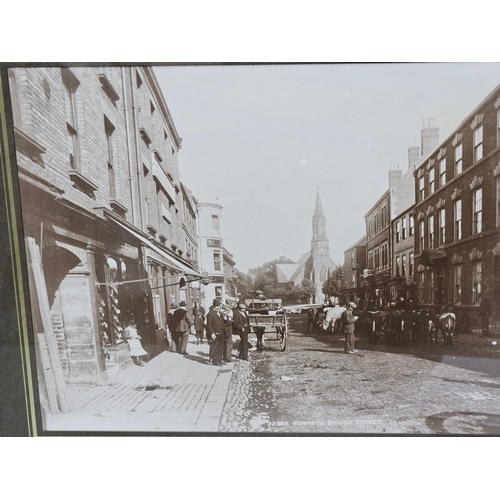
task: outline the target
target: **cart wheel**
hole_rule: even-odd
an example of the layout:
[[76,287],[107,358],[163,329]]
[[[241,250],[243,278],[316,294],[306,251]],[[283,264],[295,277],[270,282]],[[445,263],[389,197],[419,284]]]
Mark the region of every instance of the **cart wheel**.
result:
[[288,336],[286,328],[284,328],[280,330],[280,347],[282,352],[285,351],[287,342],[287,336]]

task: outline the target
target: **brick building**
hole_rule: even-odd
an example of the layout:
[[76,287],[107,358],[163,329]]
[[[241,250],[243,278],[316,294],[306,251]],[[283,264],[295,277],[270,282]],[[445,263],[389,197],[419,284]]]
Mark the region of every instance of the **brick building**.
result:
[[345,302],[352,302],[359,303],[363,298],[362,277],[364,268],[366,270],[366,235],[365,235],[353,245],[344,251],[344,264],[346,284],[345,295]]
[[163,350],[163,338],[156,333],[163,326],[171,299],[191,301],[191,280],[201,276],[196,261],[198,249],[194,208],[190,192],[180,184],[178,157],[181,141],[152,69],[136,67],[85,67],[65,68],[10,68],[9,75],[29,277],[34,331],[43,333],[49,345],[54,338],[59,356],[49,349],[50,356],[42,363],[43,349],[37,343],[37,362],[42,383],[48,358],[52,371],[62,373],[66,383],[94,383],[104,379],[131,361],[122,331],[133,315],[142,337],[149,358]]
[[418,303],[429,306],[453,302],[465,320],[476,321],[481,296],[487,296],[494,306],[493,320],[497,325],[500,320],[499,309],[495,305],[500,303],[500,242],[499,238],[500,210],[500,85],[471,113],[449,137],[433,150],[428,159],[415,170],[415,251],[417,294]]

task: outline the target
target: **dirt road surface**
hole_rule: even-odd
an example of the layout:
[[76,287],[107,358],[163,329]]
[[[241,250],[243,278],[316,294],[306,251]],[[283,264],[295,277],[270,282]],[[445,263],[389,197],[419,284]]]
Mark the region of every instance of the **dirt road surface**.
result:
[[344,337],[340,334],[306,333],[306,316],[302,314],[290,316],[289,338],[286,352],[281,352],[275,335],[266,334],[266,350],[251,352],[251,362],[237,361],[233,374],[220,428],[221,432],[301,434],[405,434],[500,435],[500,339],[484,338],[477,335],[456,335],[452,348],[442,344],[397,346],[380,342],[374,345],[357,335],[356,344],[357,354],[344,355]]

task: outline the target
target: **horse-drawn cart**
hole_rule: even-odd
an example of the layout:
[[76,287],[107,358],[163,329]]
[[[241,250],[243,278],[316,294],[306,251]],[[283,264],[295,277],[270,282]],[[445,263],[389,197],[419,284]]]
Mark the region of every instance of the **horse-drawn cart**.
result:
[[250,328],[251,332],[255,333],[257,340],[257,349],[263,349],[265,340],[264,333],[275,333],[280,344],[281,351],[285,351],[287,343],[288,331],[288,322],[286,312],[282,309],[282,299],[246,299],[245,302],[247,309]]

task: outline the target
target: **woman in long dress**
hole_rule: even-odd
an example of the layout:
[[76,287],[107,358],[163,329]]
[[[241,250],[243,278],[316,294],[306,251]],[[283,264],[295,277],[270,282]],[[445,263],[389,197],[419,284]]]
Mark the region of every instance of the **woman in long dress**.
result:
[[125,338],[129,346],[130,350],[130,355],[136,365],[143,367],[144,364],[140,357],[148,354],[143,348],[140,341],[141,337],[138,332],[136,323],[132,322],[130,325],[125,328]]

